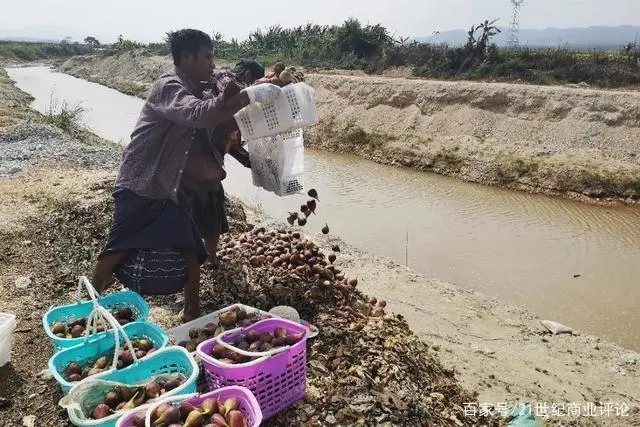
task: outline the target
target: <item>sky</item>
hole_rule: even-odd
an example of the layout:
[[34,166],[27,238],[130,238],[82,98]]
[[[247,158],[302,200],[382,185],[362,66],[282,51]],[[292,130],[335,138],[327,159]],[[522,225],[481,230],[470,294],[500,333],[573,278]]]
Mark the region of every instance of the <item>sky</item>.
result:
[[[497,25],[508,26],[512,7],[509,0],[299,0],[294,2],[245,0],[227,2],[219,0],[112,0],[99,2],[90,0],[0,0],[0,37],[39,37],[57,39],[69,37],[79,41],[90,35],[105,43],[114,42],[120,33],[126,38],[143,42],[161,41],[167,31],[188,27],[200,29],[209,33],[217,31],[229,38],[245,39],[250,31],[276,24],[284,26],[298,26],[310,21],[316,24],[338,24],[350,17],[355,17],[366,23],[381,23],[398,36],[408,37],[429,36],[435,31],[465,29],[485,19],[500,18]],[[594,25],[640,25],[640,0],[524,0],[521,11],[521,28],[532,29],[582,27]]]

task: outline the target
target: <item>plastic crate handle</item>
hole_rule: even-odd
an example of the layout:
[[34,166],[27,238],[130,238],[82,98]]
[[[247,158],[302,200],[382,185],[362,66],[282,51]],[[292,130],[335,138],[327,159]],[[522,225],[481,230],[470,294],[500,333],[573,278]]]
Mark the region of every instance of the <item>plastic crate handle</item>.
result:
[[76,295],[76,303],[82,303],[81,297],[81,293],[83,286],[87,291],[90,298],[95,303],[100,295],[90,282],[86,276],[80,276],[79,278],[77,290]]
[[190,393],[192,394],[187,394],[171,396],[160,400],[149,406],[146,412],[145,419],[145,427],[152,427],[151,420],[151,416],[158,407],[163,404],[166,403],[180,402],[191,399],[195,397],[199,396],[199,393]]
[[215,337],[216,342],[228,349],[238,353],[245,356],[252,357],[271,357],[285,351],[289,350],[290,346],[279,347],[265,352],[251,352],[242,350],[232,345],[222,341],[222,337],[247,330],[248,328],[239,327],[225,332]]

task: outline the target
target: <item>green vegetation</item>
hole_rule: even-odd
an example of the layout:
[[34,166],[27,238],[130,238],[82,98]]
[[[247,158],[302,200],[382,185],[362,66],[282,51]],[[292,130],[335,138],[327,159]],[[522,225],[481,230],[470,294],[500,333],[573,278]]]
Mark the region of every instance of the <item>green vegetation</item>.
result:
[[466,159],[463,155],[459,153],[459,147],[442,147],[436,152],[431,161],[431,168],[434,170],[444,170],[449,172],[447,173],[458,173],[466,163]]
[[[219,33],[212,34],[216,44],[216,56],[220,59],[232,62],[240,58],[253,58],[269,66],[279,61],[304,66],[308,68],[362,70],[368,73],[380,73],[387,69],[401,66],[410,67],[414,76],[444,79],[488,79],[508,81],[521,81],[540,84],[586,83],[604,87],[618,87],[640,84],[640,48],[635,42],[621,46],[619,52],[594,51],[590,52],[573,51],[566,49],[501,49],[491,42],[492,37],[501,31],[494,25],[495,21],[485,21],[470,28],[467,43],[459,48],[446,45],[412,42],[407,38],[394,38],[382,24],[364,25],[352,18],[337,26],[324,26],[309,24],[292,28],[284,28],[278,25],[252,32],[246,40],[226,39]],[[108,47],[107,54],[118,54],[128,50],[136,51],[143,55],[169,55],[167,44],[155,43],[146,46],[120,37],[116,43]]]
[[615,171],[598,170],[585,165],[564,173],[562,184],[569,188],[574,188],[579,189],[582,194],[593,197],[610,197],[629,198],[635,200],[640,200],[640,174],[637,172]]
[[[55,126],[78,140],[90,145],[95,145],[104,146],[106,141],[97,136],[84,126],[82,122],[82,116],[86,109],[79,103],[74,105],[70,105],[65,101],[60,102],[51,92],[49,107],[43,115],[38,115],[39,120],[50,125]],[[117,149],[120,147],[114,143],[110,145]]]
[[52,94],[50,98],[50,103],[48,108],[43,117],[43,122],[50,124],[70,133],[81,126],[81,117],[85,109],[80,104],[72,106],[68,105],[66,101],[60,103]]
[[140,43],[126,39],[120,34],[116,42],[109,46],[108,53],[119,53],[136,49],[143,47],[144,45]]
[[[594,51],[573,51],[566,49],[502,49],[492,43],[492,37],[501,31],[495,26],[495,21],[485,21],[470,28],[465,46],[453,47],[447,45],[412,42],[407,38],[396,38],[382,24],[364,25],[354,18],[345,21],[342,25],[324,26],[309,24],[288,29],[277,25],[251,32],[246,40],[226,39],[219,33],[212,34],[216,44],[216,55],[219,59],[232,62],[240,58],[253,58],[269,66],[279,61],[311,68],[361,70],[370,73],[380,73],[387,69],[401,66],[410,67],[414,76],[443,79],[470,79],[520,81],[541,84],[586,83],[602,87],[634,86],[640,84],[640,47],[635,43],[627,43],[616,52]],[[153,43],[146,45],[127,39],[122,34],[114,44],[103,45],[95,37],[88,36],[82,44],[68,42],[59,44],[0,42],[0,56],[25,61],[82,54],[97,51],[110,55],[131,51],[141,55],[169,55],[166,43]]]
[[[140,83],[122,80],[117,80],[113,79],[110,83],[116,89],[120,92],[133,96],[144,98],[146,95],[149,85]],[[101,83],[101,79],[94,79],[96,82]],[[106,86],[107,82],[104,82]]]
[[67,57],[92,53],[94,49],[93,45],[88,44],[70,43],[64,39],[61,43],[36,43],[28,42],[0,41],[0,60],[10,60],[20,62],[36,61],[41,60]]
[[467,44],[461,47],[412,42],[407,39],[395,39],[383,25],[362,25],[358,20],[349,19],[340,26],[321,26],[309,24],[294,28],[271,27],[266,30],[255,30],[243,43],[236,40],[227,41],[219,34],[213,35],[217,42],[217,55],[226,59],[245,57],[256,58],[269,65],[279,60],[310,67],[348,69],[359,69],[371,73],[378,73],[388,68],[400,66],[410,66],[414,76],[447,79],[483,79],[520,80],[535,83],[587,83],[605,87],[615,87],[640,84],[640,50],[634,42],[623,46],[619,52],[578,52],[565,49],[517,50],[501,49],[491,42],[491,38],[500,31],[494,26],[495,21],[485,21],[469,30]]
[[95,37],[91,36],[88,36],[84,39],[84,43],[95,48],[100,47],[101,44],[100,43]]
[[235,39],[227,40],[219,33],[215,33],[217,56],[231,61],[241,57],[258,59],[269,66],[280,60],[309,67],[363,70],[370,73],[379,73],[388,68],[403,66],[411,67],[414,76],[445,79],[483,79],[516,80],[542,84],[585,82],[604,87],[615,87],[640,84],[640,49],[634,42],[621,47],[620,52],[580,52],[563,49],[528,49],[514,50],[502,49],[491,43],[491,38],[500,31],[494,26],[495,21],[485,21],[469,30],[467,44],[461,47],[412,42],[407,39],[395,39],[383,25],[362,25],[357,19],[349,19],[339,26],[322,26],[310,24],[294,28],[270,27],[265,30],[257,30],[250,34],[247,40],[240,42]]
[[525,178],[534,178],[538,173],[540,169],[540,161],[536,159],[528,159],[512,156],[514,155],[504,155],[496,158],[496,166],[494,171],[496,176],[497,182],[501,185],[507,187],[518,185]]

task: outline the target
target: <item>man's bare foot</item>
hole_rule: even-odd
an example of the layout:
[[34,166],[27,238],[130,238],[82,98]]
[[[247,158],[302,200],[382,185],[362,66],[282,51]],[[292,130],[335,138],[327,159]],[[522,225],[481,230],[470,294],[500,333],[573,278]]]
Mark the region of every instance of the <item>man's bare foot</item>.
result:
[[180,314],[179,315],[180,318],[182,323],[186,323],[201,317],[201,311],[199,307],[198,306],[197,310],[193,310],[193,309],[186,312],[185,313],[185,309],[181,310]]
[[212,256],[214,257],[209,257],[207,261],[204,266],[206,269],[210,269],[212,270],[217,269],[222,264],[217,256]]

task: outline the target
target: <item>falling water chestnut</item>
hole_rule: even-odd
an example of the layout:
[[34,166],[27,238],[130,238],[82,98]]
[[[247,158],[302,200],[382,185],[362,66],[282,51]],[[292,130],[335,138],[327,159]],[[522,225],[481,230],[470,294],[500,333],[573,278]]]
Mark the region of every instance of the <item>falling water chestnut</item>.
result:
[[316,205],[316,201],[312,199],[310,200],[308,200],[306,204],[308,209],[313,213],[315,214]]

